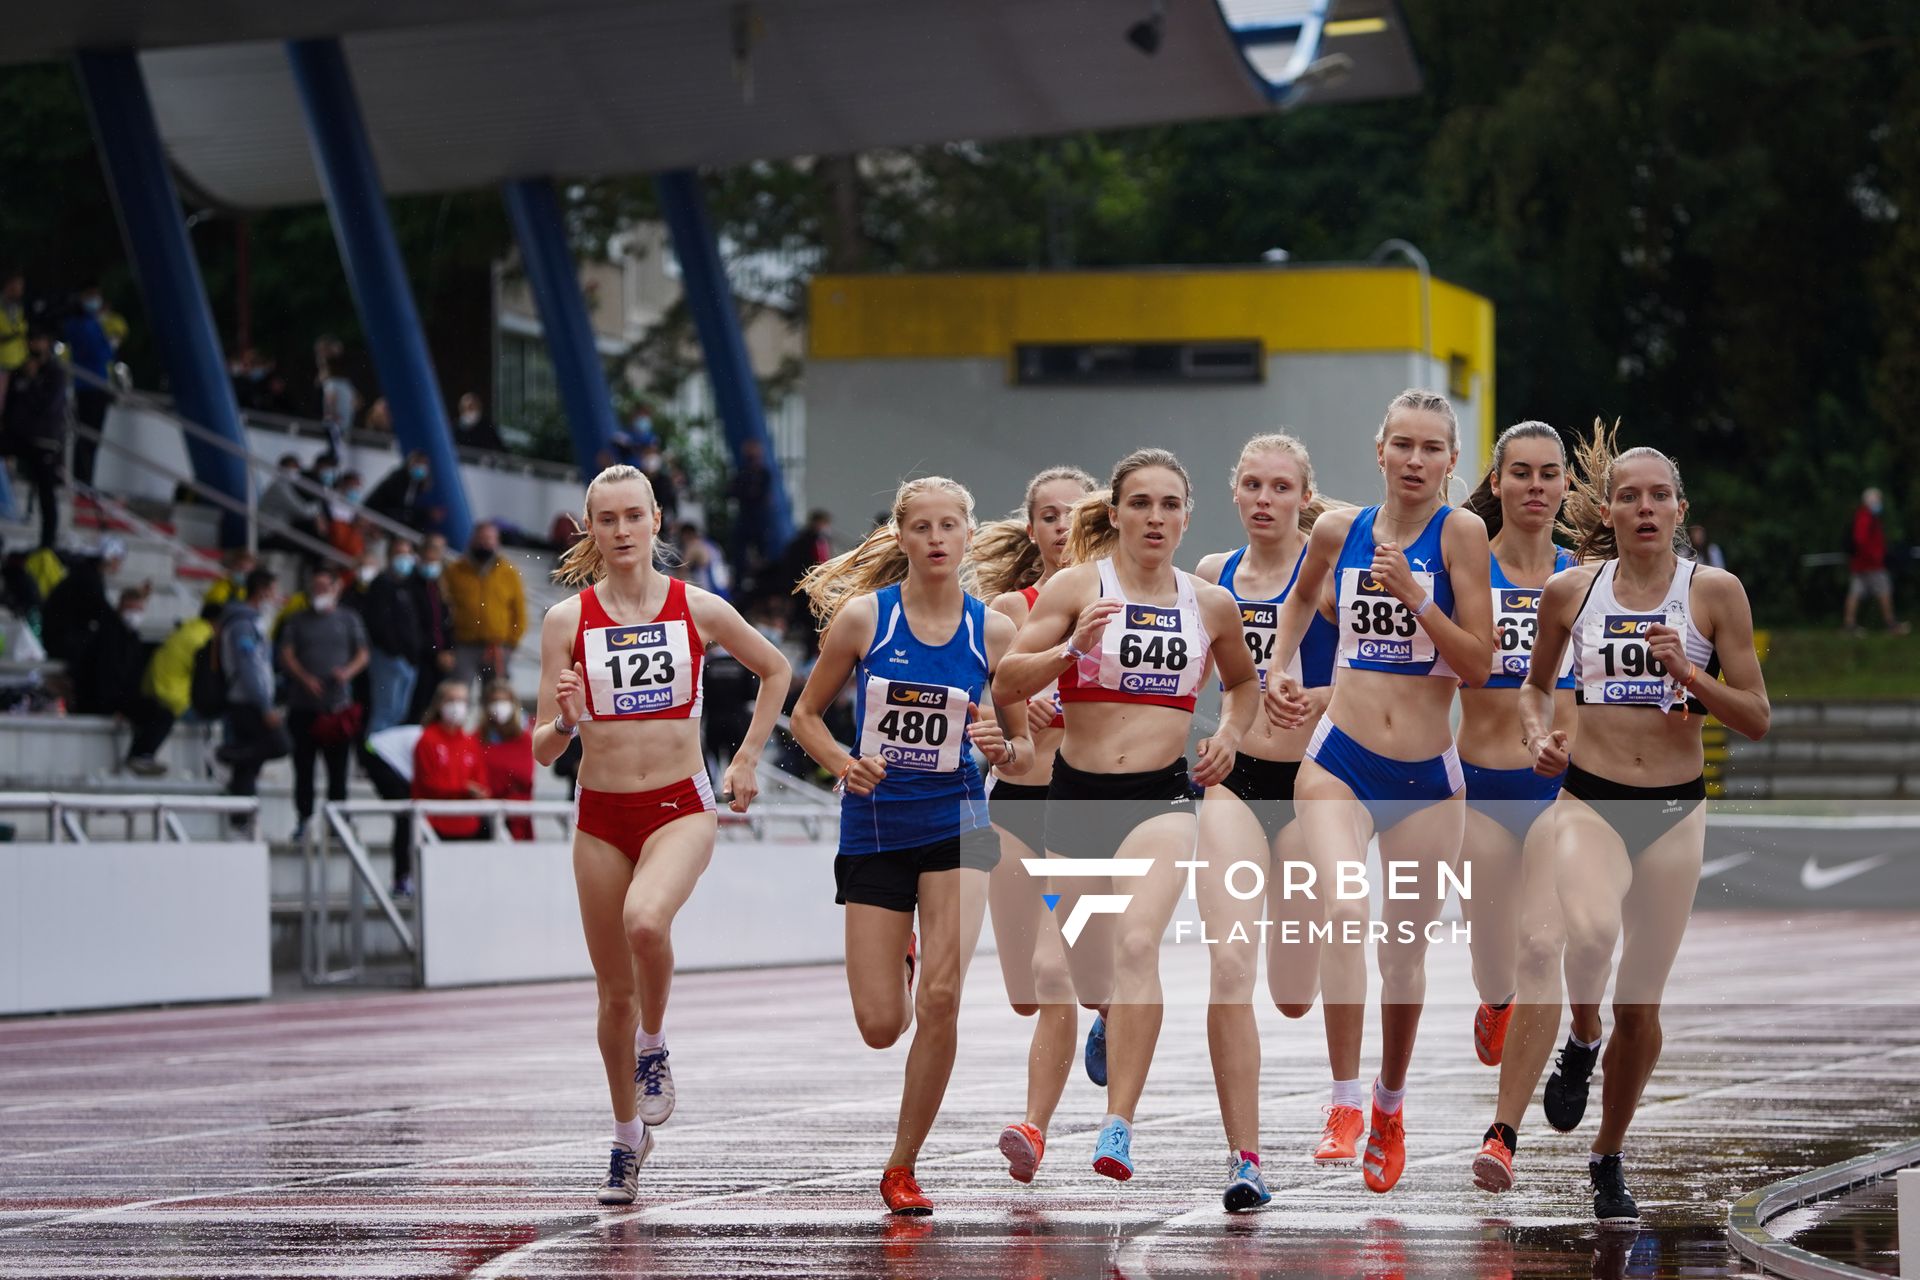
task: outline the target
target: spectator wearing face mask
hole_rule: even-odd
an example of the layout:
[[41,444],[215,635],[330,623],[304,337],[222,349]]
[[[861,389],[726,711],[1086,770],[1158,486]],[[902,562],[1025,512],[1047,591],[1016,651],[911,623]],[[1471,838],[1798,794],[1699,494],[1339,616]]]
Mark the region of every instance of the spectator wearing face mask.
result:
[[1846,545],[1849,561],[1849,586],[1844,605],[1843,618],[1845,629],[1856,636],[1865,632],[1857,623],[1858,606],[1864,597],[1873,596],[1887,630],[1895,634],[1907,634],[1911,625],[1897,620],[1892,600],[1892,584],[1888,566],[1888,543],[1884,520],[1884,501],[1881,489],[1870,487],[1863,491],[1862,498],[1847,527]]
[[65,366],[54,353],[54,334],[38,323],[29,331],[24,362],[11,371],[3,417],[6,450],[17,458],[23,475],[33,483],[40,527],[40,548],[52,549],[57,543],[59,515],[57,491],[61,481],[61,464],[70,430],[69,411],[71,380]]
[[[415,749],[411,795],[416,799],[458,800],[488,797],[487,775],[480,742],[469,728],[469,689],[465,683],[450,680],[441,682],[432,696]],[[429,815],[428,822],[441,839],[479,839],[485,835],[481,816]]]
[[491,522],[475,524],[467,555],[449,564],[445,577],[445,589],[452,617],[455,647],[454,677],[466,682],[506,674],[508,660],[525,632],[526,612],[524,586],[517,568],[499,554],[499,528]]
[[257,559],[253,553],[241,548],[235,548],[224,553],[222,576],[211,585],[201,599],[203,604],[223,606],[243,596],[245,579],[257,566]]
[[303,838],[313,811],[316,754],[325,753],[329,800],[344,800],[347,795],[349,750],[364,720],[363,709],[353,702],[352,683],[369,662],[369,644],[364,626],[355,612],[338,608],[342,583],[332,568],[320,567],[311,572],[308,608],[286,618],[279,639],[279,661],[288,678],[288,728],[292,738],[295,775],[296,841]]
[[344,454],[347,433],[353,427],[361,401],[360,393],[341,368],[345,349],[339,340],[330,336],[323,336],[315,344],[316,382],[320,404],[320,419],[327,430],[332,452],[337,455]]
[[366,543],[366,524],[358,510],[365,498],[364,487],[359,473],[349,470],[340,476],[334,489],[338,497],[328,501],[328,518],[327,541],[350,559],[358,561],[364,556]]
[[652,486],[656,504],[668,529],[675,527],[679,506],[678,489],[673,475],[658,444],[650,443],[641,448],[638,465]]
[[[273,705],[273,653],[266,626],[275,606],[276,576],[271,570],[257,569],[247,578],[245,599],[231,603],[218,619],[213,643],[219,644],[218,665],[226,686],[224,739],[216,758],[233,767],[227,793],[238,797],[257,794],[257,778],[264,763],[288,754],[289,746],[283,715]],[[236,814],[234,826],[246,826],[247,818]]]
[[678,528],[678,545],[683,564],[682,575],[688,582],[723,598],[731,598],[731,577],[720,548],[705,536],[698,526],[690,522],[683,522]]
[[[152,718],[141,714],[139,686],[145,663],[145,647],[139,633],[147,602],[147,592],[143,587],[121,591],[116,609],[109,609],[87,637],[82,656],[70,661],[69,670],[74,682],[74,709],[82,714],[112,716],[131,723]],[[145,738],[136,727],[135,748],[128,757],[147,756],[150,764],[152,751],[146,748]],[[159,729],[159,736],[164,739],[166,724]]]
[[367,507],[385,518],[415,531],[424,531],[436,523],[436,513],[431,504],[431,473],[427,455],[417,450],[408,454],[403,463],[380,480],[366,500]]
[[422,539],[418,563],[412,584],[422,643],[415,660],[417,676],[408,719],[416,723],[420,721],[438,683],[452,674],[456,664],[451,610],[444,589],[444,572],[448,559],[448,547],[444,535],[433,533]]
[[[490,798],[508,800],[529,800],[533,797],[534,762],[531,736],[522,706],[511,685],[503,679],[486,684],[483,694],[485,717],[481,733],[481,742]],[[506,822],[512,839],[529,840],[533,839],[532,820],[526,817],[512,817]]]
[[462,447],[478,450],[500,452],[505,448],[495,425],[485,411],[484,401],[476,392],[468,391],[459,398],[457,411],[456,442]]
[[389,542],[387,564],[365,587],[363,615],[370,643],[368,734],[375,733],[406,721],[413,697],[423,640],[414,576],[417,560],[412,543],[398,537]]

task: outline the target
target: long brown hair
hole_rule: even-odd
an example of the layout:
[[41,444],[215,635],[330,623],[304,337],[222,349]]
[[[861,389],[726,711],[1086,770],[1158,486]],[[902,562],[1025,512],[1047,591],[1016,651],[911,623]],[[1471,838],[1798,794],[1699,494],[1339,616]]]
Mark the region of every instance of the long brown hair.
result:
[[1191,482],[1187,471],[1173,453],[1156,447],[1136,450],[1122,458],[1115,466],[1106,489],[1093,492],[1075,505],[1068,545],[1069,559],[1076,564],[1085,564],[1109,555],[1118,540],[1118,530],[1112,513],[1121,498],[1125,480],[1143,468],[1163,467],[1179,475],[1187,494],[1186,505],[1191,510]]
[[1322,495],[1315,485],[1313,464],[1305,444],[1287,431],[1258,434],[1246,442],[1230,474],[1231,491],[1236,491],[1243,471],[1250,458],[1264,452],[1281,452],[1293,458],[1301,467],[1304,487],[1310,498],[1299,508],[1298,527],[1303,534],[1310,534],[1315,521],[1327,511],[1351,505]]
[[987,601],[1006,592],[1022,589],[1038,581],[1045,569],[1039,545],[1028,532],[1033,524],[1038,491],[1054,481],[1071,481],[1078,484],[1084,496],[1097,486],[1095,479],[1081,468],[1058,465],[1039,472],[1027,484],[1022,510],[981,527],[972,539],[968,560],[963,569],[963,582],[971,593]]
[[[1620,451],[1617,445],[1618,421],[1610,428],[1596,417],[1591,436],[1576,441],[1575,452],[1577,467],[1562,511],[1560,526],[1581,561],[1615,558],[1618,554],[1617,539],[1606,519],[1613,495],[1615,470],[1620,462],[1646,457],[1660,459],[1668,467],[1678,500],[1684,504],[1686,491],[1676,462],[1661,451],[1644,445]],[[1685,559],[1693,555],[1686,539],[1684,522],[1676,522],[1672,549]]]
[[[650,480],[638,467],[617,463],[600,471],[587,486],[583,507],[583,520],[574,522],[583,535],[562,554],[552,574],[553,581],[568,586],[583,586],[596,583],[606,576],[607,570],[601,553],[592,536],[592,503],[595,490],[601,485],[637,481],[645,487],[648,507],[658,510]],[[654,563],[657,539],[650,535],[647,563]]]
[[1489,539],[1497,536],[1503,525],[1503,504],[1493,491],[1493,481],[1500,474],[1510,444],[1519,439],[1551,439],[1559,449],[1562,467],[1567,463],[1566,447],[1558,431],[1547,423],[1529,419],[1506,428],[1497,439],[1489,470],[1463,504],[1463,508],[1480,516],[1485,524]]
[[919,496],[938,493],[954,497],[961,503],[969,530],[974,526],[974,501],[969,491],[957,481],[941,476],[911,478],[899,485],[886,523],[878,526],[854,549],[811,568],[794,588],[794,594],[804,594],[820,630],[825,631],[846,601],[905,579],[910,562],[897,537],[908,502]]

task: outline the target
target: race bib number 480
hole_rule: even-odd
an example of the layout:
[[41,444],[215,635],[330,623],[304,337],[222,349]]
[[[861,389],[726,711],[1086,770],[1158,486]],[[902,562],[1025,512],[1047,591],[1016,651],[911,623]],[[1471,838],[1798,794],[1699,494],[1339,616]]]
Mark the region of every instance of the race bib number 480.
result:
[[888,767],[927,772],[951,772],[958,769],[966,740],[965,730],[968,702],[966,691],[949,686],[902,681],[868,676],[865,689],[865,713],[859,741],[859,755],[879,757]]
[[597,717],[608,718],[658,713],[691,703],[693,674],[687,624],[683,619],[663,622],[587,629],[585,636],[585,666],[589,687],[591,712]]
[[[1410,665],[1433,662],[1437,654],[1431,638],[1404,603],[1400,602],[1368,569],[1344,568],[1339,593],[1341,653],[1350,660]],[[1433,596],[1434,573],[1416,570],[1411,576],[1427,596]]]

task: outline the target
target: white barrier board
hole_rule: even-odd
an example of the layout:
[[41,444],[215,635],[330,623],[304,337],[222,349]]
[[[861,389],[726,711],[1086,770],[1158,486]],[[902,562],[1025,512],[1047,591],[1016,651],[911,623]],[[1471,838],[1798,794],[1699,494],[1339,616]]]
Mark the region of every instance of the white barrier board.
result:
[[136,842],[0,844],[0,1014],[265,997],[271,993],[268,852],[261,842]]
[[[588,977],[592,974],[581,925],[569,844],[552,841],[527,842],[449,842],[422,846],[418,878],[424,986],[436,987]],[[708,868],[672,928],[678,971],[839,961],[843,956],[843,913],[833,902],[832,845],[812,842],[736,842],[721,838]]]

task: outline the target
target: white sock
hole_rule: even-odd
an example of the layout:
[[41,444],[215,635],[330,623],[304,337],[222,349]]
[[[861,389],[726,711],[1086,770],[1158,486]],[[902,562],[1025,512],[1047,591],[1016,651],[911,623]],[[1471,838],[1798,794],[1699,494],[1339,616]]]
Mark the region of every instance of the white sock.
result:
[[648,1033],[643,1030],[637,1029],[635,1038],[636,1052],[640,1053],[665,1047],[664,1024],[659,1032]]
[[1333,1080],[1331,1104],[1336,1107],[1351,1107],[1357,1110],[1361,1108],[1365,1100],[1365,1094],[1359,1078],[1348,1080]]
[[623,1122],[616,1119],[614,1123],[614,1141],[637,1151],[642,1144],[646,1128],[644,1122],[637,1118]]
[[1589,1166],[1596,1165],[1609,1156],[1621,1156],[1620,1152],[1609,1153],[1589,1152]]
[[1105,1118],[1103,1127],[1117,1123],[1121,1125],[1124,1131],[1130,1134],[1131,1127],[1131,1123],[1124,1118],[1115,1113],[1108,1113]]
[[1575,1035],[1570,1032],[1569,1037],[1569,1043],[1583,1049],[1591,1050],[1598,1047],[1602,1041],[1602,1037],[1597,1037],[1591,1042],[1581,1040]]
[[1384,1114],[1390,1115],[1397,1114],[1401,1109],[1406,1091],[1405,1086],[1397,1090],[1388,1090],[1377,1078],[1372,1087],[1373,1104]]

